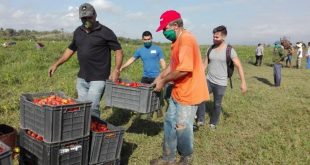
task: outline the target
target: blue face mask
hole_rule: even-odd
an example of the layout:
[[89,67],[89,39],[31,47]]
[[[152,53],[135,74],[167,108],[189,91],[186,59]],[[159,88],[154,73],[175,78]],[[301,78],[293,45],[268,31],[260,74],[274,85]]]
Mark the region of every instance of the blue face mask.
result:
[[152,44],[152,42],[150,41],[148,42],[144,42],[144,46],[147,48],[150,48]]

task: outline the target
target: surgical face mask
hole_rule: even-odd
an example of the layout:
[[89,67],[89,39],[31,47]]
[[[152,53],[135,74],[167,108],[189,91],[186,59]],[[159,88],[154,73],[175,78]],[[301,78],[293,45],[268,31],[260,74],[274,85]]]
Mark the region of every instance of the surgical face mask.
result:
[[177,36],[176,38],[176,32],[174,30],[170,29],[169,30],[165,30],[163,33],[164,36],[169,40],[173,42],[176,41]]
[[147,48],[151,47],[152,43],[151,41],[147,41],[149,42],[144,42],[144,46]]
[[220,32],[215,32],[217,33],[213,34],[213,41],[214,45],[220,45],[225,41],[225,37],[223,36],[222,35]]
[[94,25],[93,21],[90,19],[83,19],[82,17],[82,22],[84,27],[88,29],[92,29]]
[[214,45],[219,45],[224,41],[221,40],[213,40]]

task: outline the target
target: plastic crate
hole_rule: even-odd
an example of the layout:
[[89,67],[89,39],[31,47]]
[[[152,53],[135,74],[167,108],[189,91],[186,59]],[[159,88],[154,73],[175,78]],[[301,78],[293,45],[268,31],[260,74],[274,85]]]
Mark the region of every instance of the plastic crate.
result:
[[20,130],[20,145],[21,149],[20,158],[20,164],[23,165],[80,165],[84,165],[88,164],[89,142],[89,137],[86,137],[75,140],[65,142],[55,143],[46,143],[42,141],[39,141],[29,136],[25,132],[25,130]]
[[107,126],[110,131],[101,133],[91,131],[91,143],[90,147],[89,164],[93,164],[106,163],[121,159],[120,158],[120,155],[123,142],[123,138],[124,130],[122,127],[117,127],[111,124],[97,118],[93,117],[92,120],[96,120],[107,125]]
[[0,151],[0,165],[12,165],[12,160],[11,156],[12,152],[11,153],[11,148],[4,143],[5,142],[0,141],[0,146],[2,149],[2,151]]
[[109,162],[94,164],[97,165],[120,165],[120,160],[118,159],[119,160],[114,160]]
[[[27,94],[23,94],[20,99],[20,127],[23,129],[28,129],[35,132],[43,137],[45,142],[50,143],[66,141],[72,140],[84,137],[89,136],[90,124],[91,113],[90,112],[91,102],[80,102],[76,100],[77,104],[70,105],[56,106],[46,106],[48,105],[40,106],[32,102],[34,98],[39,98],[46,97],[51,95],[55,95],[59,96],[63,98],[68,98],[61,92],[51,92],[49,93]],[[75,108],[77,110],[70,111]]]
[[150,113],[154,111],[158,110],[161,108],[160,103],[160,93],[156,92],[154,92],[152,87],[148,86],[142,86],[134,88],[134,87],[118,85],[111,81],[106,81],[105,94],[104,93],[105,98],[105,102],[107,106],[113,107],[130,110],[141,113]]

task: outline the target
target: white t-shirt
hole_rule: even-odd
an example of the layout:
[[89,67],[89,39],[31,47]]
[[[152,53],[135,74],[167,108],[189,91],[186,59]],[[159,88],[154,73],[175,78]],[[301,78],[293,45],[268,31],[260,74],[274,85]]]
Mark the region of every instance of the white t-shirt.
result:
[[302,48],[298,48],[297,54],[298,58],[302,58],[303,54]]
[[310,59],[310,47],[308,47],[308,53],[307,54]]

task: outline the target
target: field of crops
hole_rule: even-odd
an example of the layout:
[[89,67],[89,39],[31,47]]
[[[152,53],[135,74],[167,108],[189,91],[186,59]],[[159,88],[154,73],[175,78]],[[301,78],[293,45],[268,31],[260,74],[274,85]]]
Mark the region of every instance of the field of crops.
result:
[[[310,164],[310,78],[310,70],[303,69],[283,68],[282,73],[282,84],[280,88],[272,88],[273,80],[271,61],[272,48],[267,48],[262,67],[257,67],[252,64],[254,60],[254,46],[235,46],[237,52],[243,63],[248,89],[247,95],[243,96],[238,87],[240,81],[236,71],[233,77],[234,90],[227,88],[223,103],[223,112],[217,129],[213,131],[207,127],[199,129],[195,134],[195,143],[194,164],[200,165],[205,164]],[[65,41],[51,42],[45,41],[45,48],[37,49],[34,42],[20,41],[15,45],[8,48],[0,48],[0,122],[19,128],[19,98],[22,93],[31,92],[63,91],[69,96],[77,98],[75,87],[76,76],[79,66],[75,55],[66,64],[60,66],[53,77],[48,77],[47,71],[52,62],[56,60],[69,43]],[[163,124],[163,117],[158,117],[154,115],[152,120],[146,120],[146,116],[138,118],[129,111],[118,109],[105,108],[103,99],[101,105],[102,118],[113,124],[126,128],[121,156],[122,164],[145,165],[152,159],[160,156],[162,152]],[[122,73],[121,77],[139,81],[142,74],[142,65],[140,61],[135,63]],[[126,60],[132,56],[135,50],[140,45],[133,45],[129,43],[122,43]],[[169,60],[169,45],[163,45],[166,60]],[[202,46],[203,55],[207,47]],[[209,102],[208,108],[212,108],[212,102]],[[305,58],[302,65],[305,66]]]

